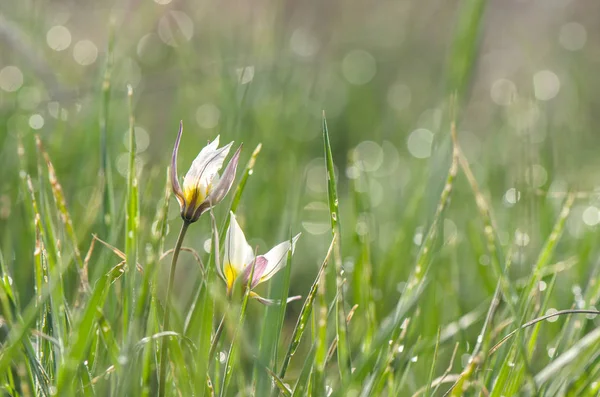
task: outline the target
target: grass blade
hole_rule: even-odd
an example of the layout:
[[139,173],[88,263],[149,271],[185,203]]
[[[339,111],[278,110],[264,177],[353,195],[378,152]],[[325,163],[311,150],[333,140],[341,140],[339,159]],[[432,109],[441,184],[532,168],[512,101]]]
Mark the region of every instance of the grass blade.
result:
[[129,109],[129,156],[128,169],[127,188],[125,240],[125,250],[127,266],[128,271],[123,278],[123,311],[122,315],[123,321],[123,334],[129,339],[129,330],[132,319],[134,306],[133,297],[133,293],[135,289],[136,274],[135,269],[138,261],[137,256],[139,217],[139,207],[138,186],[136,164],[135,120],[133,109],[133,89],[131,85],[128,85],[127,90]]
[[318,288],[321,278],[325,273],[335,242],[335,236],[330,245],[327,253],[320,267],[314,282],[311,287],[302,307],[295,327],[292,333],[290,344],[287,352],[284,358],[279,375],[280,379],[284,379],[288,367],[291,359],[295,353],[299,345],[310,318],[310,316]]
[[325,114],[323,111],[322,125],[327,177],[327,182],[328,200],[332,232],[335,239],[334,253],[335,271],[335,280],[336,290],[339,291],[336,303],[336,337],[338,341],[338,365],[342,382],[344,382],[349,376],[351,365],[349,350],[350,352],[347,336],[347,330],[346,317],[344,305],[345,299],[344,299],[342,271],[341,244],[338,207],[339,205],[337,187],[330,140]]

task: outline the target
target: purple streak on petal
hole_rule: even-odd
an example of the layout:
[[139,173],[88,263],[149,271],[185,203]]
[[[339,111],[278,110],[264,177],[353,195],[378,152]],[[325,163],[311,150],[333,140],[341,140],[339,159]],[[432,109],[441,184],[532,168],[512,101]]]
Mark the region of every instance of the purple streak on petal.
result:
[[198,206],[198,207],[194,212],[191,218],[195,220],[195,221],[199,219],[201,215],[211,208],[210,200],[206,199]]
[[177,198],[181,206],[183,207],[183,193],[180,186],[178,179],[177,167],[177,163],[178,151],[183,129],[183,123],[184,122],[180,121],[179,131],[176,139],[172,155],[172,159],[171,166],[170,175],[172,186],[173,191]]
[[235,179],[237,166],[242,145],[240,145],[224,171],[223,174],[216,187],[215,186],[210,194],[210,200],[212,201],[213,205],[220,202],[223,199],[230,189]]
[[[253,289],[259,282],[267,266],[268,262],[263,256],[258,256],[255,258],[254,271],[253,278],[251,284],[250,289]],[[242,282],[246,285],[252,271],[252,265],[250,265],[245,267],[242,274]]]

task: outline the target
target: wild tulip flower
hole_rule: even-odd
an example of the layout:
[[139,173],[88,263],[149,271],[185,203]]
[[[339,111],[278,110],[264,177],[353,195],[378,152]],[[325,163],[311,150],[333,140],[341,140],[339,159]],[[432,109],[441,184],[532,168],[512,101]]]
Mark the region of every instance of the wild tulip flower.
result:
[[221,201],[229,191],[234,181],[241,147],[237,150],[220,177],[218,173],[228,154],[233,142],[219,148],[219,135],[201,150],[183,179],[183,187],[179,183],[177,169],[177,162],[178,150],[183,129],[182,122],[180,126],[172,155],[171,174],[172,189],[179,203],[182,217],[185,222],[192,223],[198,220],[200,216],[210,208]]
[[[223,265],[222,269],[218,269],[221,277],[226,283],[228,297],[231,296],[232,291],[235,281],[240,279],[244,288],[247,285],[254,265],[254,271],[252,279],[250,283],[250,290],[254,289],[257,285],[271,278],[285,265],[288,253],[291,249],[293,255],[295,245],[301,234],[297,234],[291,241],[286,241],[277,245],[265,254],[254,257],[254,251],[247,242],[242,230],[237,222],[235,215],[231,212],[230,224],[226,235],[224,251]],[[264,298],[252,291],[251,290],[250,297],[254,298],[264,304],[272,304],[277,302]],[[297,299],[300,297],[290,297],[288,301]]]
[[[224,161],[228,154],[233,142],[219,148],[219,135],[201,150],[183,179],[183,188],[178,181],[177,162],[178,150],[183,130],[183,125],[181,121],[173,152],[170,177],[174,194],[179,202],[183,223],[174,249],[167,287],[165,308],[163,322],[163,331],[169,331],[170,311],[170,297],[173,286],[178,256],[187,230],[190,224],[198,220],[202,214],[222,200],[230,189],[234,181],[241,147],[236,152],[220,177],[218,172],[222,168]],[[158,397],[165,397],[168,347],[167,341],[163,341],[161,348]]]

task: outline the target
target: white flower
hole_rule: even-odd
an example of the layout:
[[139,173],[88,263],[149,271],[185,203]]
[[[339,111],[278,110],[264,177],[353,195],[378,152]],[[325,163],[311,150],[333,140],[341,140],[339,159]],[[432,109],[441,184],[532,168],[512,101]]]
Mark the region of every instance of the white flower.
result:
[[[237,222],[235,215],[231,212],[230,224],[226,235],[223,262],[223,268],[218,270],[227,287],[227,294],[230,295],[235,282],[239,277],[244,287],[247,285],[254,265],[254,273],[250,285],[250,289],[267,280],[274,276],[286,263],[288,253],[291,249],[293,255],[295,245],[301,234],[297,234],[291,241],[286,241],[278,244],[265,254],[254,257],[254,251],[247,242],[243,232]],[[251,296],[266,304],[275,303],[273,301],[263,298],[251,291]],[[298,297],[295,297],[287,300],[293,300]]]
[[228,154],[233,142],[232,142],[219,149],[219,136],[202,149],[192,164],[183,181],[183,190],[180,186],[177,173],[177,160],[178,150],[183,129],[181,122],[173,153],[171,168],[171,179],[173,191],[180,205],[182,218],[189,223],[197,221],[200,216],[212,206],[220,202],[231,188],[235,177],[241,146],[234,155],[224,171],[221,178],[217,172],[222,168],[224,161]]

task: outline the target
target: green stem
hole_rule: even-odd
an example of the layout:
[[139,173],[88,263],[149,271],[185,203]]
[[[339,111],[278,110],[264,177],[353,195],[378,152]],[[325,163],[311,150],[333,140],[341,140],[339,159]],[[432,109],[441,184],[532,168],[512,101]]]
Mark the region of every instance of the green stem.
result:
[[[169,330],[170,310],[170,306],[171,291],[173,286],[177,261],[185,235],[190,223],[184,220],[174,249],[171,264],[166,296],[164,312],[163,331],[164,332]],[[168,346],[169,338],[164,338],[162,343],[160,360],[159,379],[159,390],[158,397],[164,397],[165,395],[167,360]]]

